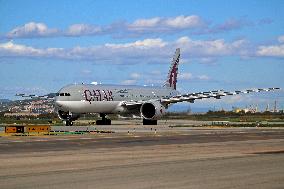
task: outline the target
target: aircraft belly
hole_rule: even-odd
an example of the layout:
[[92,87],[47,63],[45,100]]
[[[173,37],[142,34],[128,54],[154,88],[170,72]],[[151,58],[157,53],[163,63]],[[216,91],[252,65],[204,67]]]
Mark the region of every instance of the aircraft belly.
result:
[[73,113],[116,113],[119,108],[120,110],[120,101],[92,101],[91,103],[88,101],[61,101],[62,106],[61,109],[63,109],[65,111],[69,111]]

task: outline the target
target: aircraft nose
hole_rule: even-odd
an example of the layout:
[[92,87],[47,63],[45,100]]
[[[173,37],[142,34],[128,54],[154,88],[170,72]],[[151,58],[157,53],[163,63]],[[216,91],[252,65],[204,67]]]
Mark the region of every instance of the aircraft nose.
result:
[[63,104],[61,101],[56,100],[55,102],[55,106],[60,108],[61,106],[62,108]]

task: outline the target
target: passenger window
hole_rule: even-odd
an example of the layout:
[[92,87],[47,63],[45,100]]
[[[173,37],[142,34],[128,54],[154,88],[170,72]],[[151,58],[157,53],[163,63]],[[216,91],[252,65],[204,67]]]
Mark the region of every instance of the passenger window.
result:
[[60,93],[60,96],[64,96],[64,93]]
[[56,93],[56,96],[59,96],[59,93]]
[[70,96],[70,93],[65,93],[65,96]]

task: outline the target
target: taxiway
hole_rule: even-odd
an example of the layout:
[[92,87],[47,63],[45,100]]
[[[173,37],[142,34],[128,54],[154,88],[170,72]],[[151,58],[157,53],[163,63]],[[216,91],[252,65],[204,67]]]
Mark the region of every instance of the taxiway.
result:
[[251,128],[191,128],[186,129],[172,128],[159,129],[155,132],[149,128],[144,128],[148,131],[136,129],[129,132],[121,132],[105,134],[98,133],[94,134],[53,136],[32,136],[24,137],[18,136],[0,137],[0,188],[125,188],[257,188],[283,188],[284,184],[284,129],[278,128],[271,129]]

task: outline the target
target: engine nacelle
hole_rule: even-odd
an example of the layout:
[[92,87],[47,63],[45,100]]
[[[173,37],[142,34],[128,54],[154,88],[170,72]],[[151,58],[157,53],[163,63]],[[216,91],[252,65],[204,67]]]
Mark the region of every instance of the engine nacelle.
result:
[[80,116],[79,114],[70,114],[69,112],[65,112],[61,110],[59,110],[57,111],[58,117],[62,120],[68,120],[73,121],[77,120]]
[[156,101],[152,101],[150,102],[146,102],[143,104],[142,105],[140,109],[141,116],[145,119],[155,119],[159,118],[163,115],[165,114],[165,108],[160,102]]

